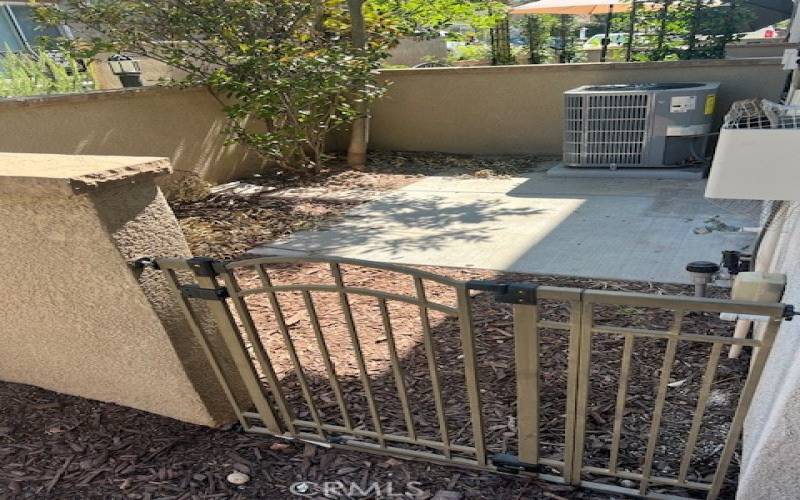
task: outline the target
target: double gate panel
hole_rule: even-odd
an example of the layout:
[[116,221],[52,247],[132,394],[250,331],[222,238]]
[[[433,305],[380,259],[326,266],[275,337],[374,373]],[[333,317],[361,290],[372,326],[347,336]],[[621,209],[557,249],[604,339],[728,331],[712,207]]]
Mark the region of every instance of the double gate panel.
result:
[[[536,475],[542,479],[619,493],[662,498],[675,491],[716,498],[722,490],[729,465],[737,452],[745,416],[784,313],[784,305],[519,284],[463,281],[412,268],[346,259],[267,257],[226,263],[205,259],[158,259],[155,264],[163,271],[245,430],[330,446],[494,471]],[[769,324],[762,338],[738,339],[712,321],[721,313],[759,315]],[[732,378],[743,383],[730,415],[708,414]],[[206,302],[227,352],[221,354],[197,316],[196,301]],[[751,360],[727,360],[726,353],[733,344],[752,348]],[[233,376],[247,389],[248,402],[235,396]],[[495,292],[495,300],[474,296],[475,290]],[[232,360],[236,370],[225,369],[223,358]],[[710,474],[697,473],[698,461]]]

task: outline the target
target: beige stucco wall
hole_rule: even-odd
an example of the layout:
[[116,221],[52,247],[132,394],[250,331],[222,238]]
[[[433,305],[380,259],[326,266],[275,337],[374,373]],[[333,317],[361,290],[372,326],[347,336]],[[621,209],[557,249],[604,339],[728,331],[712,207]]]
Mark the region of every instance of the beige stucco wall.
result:
[[793,44],[772,40],[744,40],[728,44],[725,49],[725,58],[730,59],[755,58],[774,58],[779,59],[783,57],[784,50],[794,48]]
[[152,87],[138,90],[105,91],[76,95],[0,100],[0,151],[14,152],[96,155],[162,156],[169,158],[176,173],[194,172],[212,182],[221,182],[249,174],[261,166],[261,160],[242,146],[226,146],[222,132],[228,123],[219,103],[205,88],[180,89]]
[[758,60],[716,60],[645,63],[610,63],[459,68],[407,69],[382,71],[381,77],[392,82],[390,90],[374,107],[371,132],[371,148],[386,150],[414,150],[480,154],[542,153],[561,154],[563,91],[587,84],[670,81],[717,81],[722,83],[717,108],[718,118],[726,111],[733,100],[757,96],[776,99],[786,77],[777,62]]
[[[795,318],[793,322],[783,322],[744,427],[744,460],[737,499],[745,500],[800,499],[800,405],[800,326],[800,318]],[[800,203],[794,201],[776,220],[773,230],[779,234],[779,239],[773,255],[762,255],[761,259],[771,259],[769,270],[787,274],[787,288],[782,302],[800,307]]]
[[[722,83],[717,110],[718,120],[733,100],[756,96],[777,99],[785,75],[777,62],[753,59],[732,61],[694,61],[647,63],[613,63],[384,70],[379,77],[392,83],[387,95],[374,104],[370,148],[381,150],[431,151],[480,154],[559,154],[561,150],[563,91],[585,84],[666,81],[718,81]],[[178,175],[193,172],[216,184],[247,176],[263,166],[263,160],[242,146],[226,146],[223,132],[227,122],[219,101],[202,87],[184,90],[148,86],[144,89],[107,91],[80,95],[0,100],[0,151],[38,153],[165,156],[170,159]],[[331,136],[330,149],[346,150],[347,134],[344,130]]]
[[146,158],[0,154],[0,160],[0,259],[6,263],[2,280],[6,291],[0,314],[0,380],[29,384],[60,392],[125,405],[193,423],[215,425],[233,419],[232,411],[202,352],[177,309],[176,301],[155,270],[135,277],[128,261],[141,256],[190,256],[188,246],[173,215],[155,183],[155,178],[170,171],[166,159]]

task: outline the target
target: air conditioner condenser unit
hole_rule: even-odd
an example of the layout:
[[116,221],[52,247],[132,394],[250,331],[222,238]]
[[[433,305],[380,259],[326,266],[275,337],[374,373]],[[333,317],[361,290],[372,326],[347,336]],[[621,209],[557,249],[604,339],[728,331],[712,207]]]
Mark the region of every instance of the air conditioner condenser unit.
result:
[[584,86],[565,92],[565,110],[563,158],[566,167],[602,167],[614,169],[620,167],[683,167],[700,163],[704,159],[708,136],[712,123],[719,83],[656,83],[600,85]]

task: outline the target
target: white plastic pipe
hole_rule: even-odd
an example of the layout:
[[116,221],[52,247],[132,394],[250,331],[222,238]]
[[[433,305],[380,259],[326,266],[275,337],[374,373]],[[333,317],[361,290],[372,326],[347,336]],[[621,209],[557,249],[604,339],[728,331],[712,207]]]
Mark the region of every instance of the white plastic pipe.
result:
[[[758,251],[758,255],[754,256],[756,260],[755,271],[769,271],[774,257],[774,253],[778,243],[784,220],[783,213],[778,213],[773,219],[772,223],[767,229]],[[737,321],[733,336],[736,340],[746,338],[753,324],[752,320],[741,319]],[[742,345],[731,345],[728,355],[729,359],[736,359],[740,356],[742,349]],[[760,338],[759,333],[754,330],[753,334],[754,338]],[[755,328],[761,329],[764,325],[757,325]],[[779,210],[782,212],[786,209],[782,206]]]

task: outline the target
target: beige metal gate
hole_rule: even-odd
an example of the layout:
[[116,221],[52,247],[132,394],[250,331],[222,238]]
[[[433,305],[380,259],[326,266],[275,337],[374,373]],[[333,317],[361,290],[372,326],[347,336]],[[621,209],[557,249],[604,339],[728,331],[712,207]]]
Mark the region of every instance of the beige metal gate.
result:
[[[163,270],[246,431],[308,441],[315,444],[501,472],[535,475],[541,479],[625,494],[668,499],[670,487],[717,498],[739,442],[745,416],[786,308],[783,304],[759,304],[713,299],[542,286],[530,283],[467,282],[411,268],[348,259],[269,257],[225,263],[204,258],[155,260],[155,266]],[[513,304],[513,343],[516,380],[516,454],[488,439],[484,399],[495,396],[482,389],[474,323],[472,290],[494,293],[496,302]],[[692,464],[722,355],[731,344],[750,347],[753,351],[731,422],[711,422],[725,433],[715,470],[711,478],[693,477]],[[680,351],[708,345],[708,352],[676,473],[666,477],[655,470],[654,463],[671,388],[680,382],[670,382],[674,366],[680,362]],[[658,373],[653,402],[646,416],[648,432],[638,468],[622,467],[619,462],[629,398],[637,342],[655,342],[664,346],[659,364],[644,367]],[[593,358],[605,348],[597,345],[616,341],[621,344],[613,418],[605,421],[592,408]],[[395,412],[376,392],[375,379],[363,348],[366,325],[354,314],[354,301],[368,309],[381,329],[388,356],[387,376],[396,394]],[[691,315],[744,314],[761,317],[768,325],[761,339],[738,339],[716,332],[694,331],[684,323]],[[230,383],[195,313],[198,299],[208,306],[250,397],[250,405],[237,402],[230,389]],[[552,384],[543,381],[542,363],[553,361],[542,354],[543,333],[556,334],[566,355],[563,409],[547,405],[548,422],[543,422],[542,391],[554,391]],[[421,356],[427,369],[423,377],[409,378],[393,322],[400,315],[407,317],[412,309],[419,320]],[[428,376],[436,422],[421,429],[410,399],[409,383]],[[318,308],[323,296],[334,297],[347,335],[347,346],[329,344]],[[602,465],[590,462],[585,453],[596,445],[587,439],[590,416],[601,422],[601,431],[610,436],[607,461]],[[352,354],[360,387],[357,396],[366,400],[361,420],[353,413],[353,385],[343,386],[341,351]],[[276,283],[272,267],[313,266],[325,278],[307,282]],[[350,268],[394,275],[391,289],[379,289],[347,281]],[[285,318],[282,304],[291,296],[303,307],[307,336],[302,346],[293,335],[292,318]],[[460,383],[452,384],[453,369],[442,372],[441,342],[452,342],[458,351]],[[619,326],[605,320],[609,308],[621,308],[644,323],[643,327]],[[320,359],[322,379],[335,398],[321,403],[318,393],[323,381],[309,379],[308,360]],[[431,314],[437,314],[453,323],[458,339],[445,338],[432,327]],[[271,311],[269,325],[254,319],[253,308],[267,309],[247,302],[261,296]],[[454,385],[465,392],[465,407],[459,416],[448,406]],[[639,484],[636,488],[598,481],[598,476]],[[265,345],[265,331],[272,328],[280,344]],[[453,418],[464,419],[460,429],[454,429]],[[291,377],[295,388],[287,391],[284,382]],[[275,366],[277,357],[283,358],[286,370]],[[659,309],[657,316],[643,312]],[[445,356],[452,361],[452,349]]]

